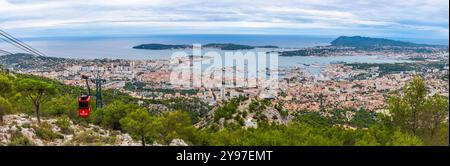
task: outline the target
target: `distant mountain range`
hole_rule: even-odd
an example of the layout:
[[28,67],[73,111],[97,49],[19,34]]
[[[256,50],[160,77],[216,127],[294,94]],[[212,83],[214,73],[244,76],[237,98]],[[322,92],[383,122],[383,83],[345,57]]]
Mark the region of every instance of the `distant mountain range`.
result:
[[[245,50],[257,48],[278,48],[278,46],[273,46],[269,45],[263,46],[253,46],[237,44],[229,43],[211,43],[201,46],[204,48],[214,48],[224,50]],[[163,44],[153,43],[151,44],[143,44],[136,46],[132,47],[135,49],[141,49],[158,50],[177,49],[191,49],[193,45],[186,45],[188,44],[182,45],[171,45]]]
[[294,50],[284,51],[280,52],[280,56],[313,56],[336,55],[346,55],[353,52],[364,51],[370,52],[385,51],[389,51],[393,53],[415,53],[428,54],[440,52],[444,51],[448,52],[448,46],[442,45],[417,44],[411,42],[399,41],[381,38],[375,38],[356,36],[349,37],[345,36],[341,36],[331,42],[331,45],[325,46],[319,46]]
[[356,36],[349,37],[347,36],[343,36],[339,37],[330,43],[332,46],[341,47],[354,47],[361,48],[382,47],[388,46],[403,47],[447,47],[449,46],[438,45],[420,44],[409,42],[393,40],[389,39],[379,38],[375,38]]

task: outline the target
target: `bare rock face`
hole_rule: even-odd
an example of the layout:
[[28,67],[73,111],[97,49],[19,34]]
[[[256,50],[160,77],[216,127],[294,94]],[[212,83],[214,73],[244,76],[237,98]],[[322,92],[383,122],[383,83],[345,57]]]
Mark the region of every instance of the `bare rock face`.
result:
[[247,128],[245,129],[250,128],[256,128],[258,127],[257,122],[253,121],[253,118],[246,118],[244,122],[244,128]]
[[36,139],[35,132],[33,129],[27,128],[22,128],[21,132],[23,136],[35,143],[36,145],[41,146],[45,145],[43,141],[37,138]]
[[189,146],[181,139],[173,139],[169,145],[170,146]]
[[62,138],[40,139],[37,134],[35,129],[40,126],[37,122],[37,118],[22,114],[16,115],[4,115],[4,123],[0,124],[0,145],[6,145],[13,140],[12,132],[17,132],[34,144],[38,146],[56,146],[77,145],[81,146],[86,145],[120,146],[141,146],[140,142],[133,140],[128,134],[117,131],[107,130],[95,125],[90,124],[87,126],[78,125],[70,121],[69,129],[74,130],[71,132],[63,133],[56,123],[57,119],[55,118],[42,118],[40,123],[48,123],[50,127],[47,132],[50,132],[62,136]]
[[8,141],[10,138],[10,134],[7,132],[10,130],[9,126],[0,126],[0,144],[4,144],[8,143]]
[[285,117],[281,115],[279,111],[273,108],[268,108],[262,113],[264,113],[271,123],[283,124],[284,125],[288,124],[292,119],[292,117],[288,115],[288,116]]
[[133,141],[133,140],[129,134],[119,134],[121,135],[117,135],[116,144],[116,145],[121,146],[141,146],[141,143],[140,143]]
[[[28,140],[35,145],[40,146],[83,146],[87,145],[94,146],[142,146],[140,140],[134,140],[129,134],[114,130],[109,130],[92,124],[84,125],[75,124],[71,121],[68,127],[72,132],[62,132],[60,127],[58,127],[56,118],[41,118],[41,124],[38,124],[36,118],[23,114],[17,115],[4,115],[4,123],[0,124],[0,145],[7,145],[13,141],[13,137],[18,137],[13,134],[17,132],[24,138]],[[181,139],[173,139],[169,145],[170,146],[189,146]],[[50,133],[53,137],[40,138],[43,134],[36,133],[40,130],[45,130],[47,137]],[[47,123],[50,127],[44,129],[40,128],[43,123]],[[149,144],[146,146],[168,146],[155,143],[153,144]]]

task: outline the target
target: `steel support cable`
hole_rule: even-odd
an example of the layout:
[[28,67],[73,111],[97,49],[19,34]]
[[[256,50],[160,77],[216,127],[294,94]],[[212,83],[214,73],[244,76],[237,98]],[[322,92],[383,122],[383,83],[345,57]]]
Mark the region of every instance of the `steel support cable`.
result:
[[0,39],[1,39],[6,42],[20,49],[21,50],[22,50],[28,53],[33,54],[33,53],[21,47],[13,42],[9,41],[11,40],[6,39],[1,36],[0,35]]
[[0,49],[0,53],[2,53],[6,55],[11,54],[13,53]]
[[13,42],[8,39],[2,38],[2,34],[0,37],[3,41],[4,41],[16,47],[17,48],[26,52],[33,55],[35,55],[37,54],[27,49],[22,47],[14,42]]
[[22,41],[18,39],[6,32],[0,29],[0,33],[2,33],[8,36],[16,41],[29,48],[35,52],[39,53],[39,55],[44,56],[45,56],[45,54],[32,47],[24,42],[22,42]]
[[17,42],[6,36],[4,36],[1,32],[0,35],[6,38],[7,39],[1,38],[5,41],[20,49],[29,53],[37,56],[41,56],[40,54],[23,45]]

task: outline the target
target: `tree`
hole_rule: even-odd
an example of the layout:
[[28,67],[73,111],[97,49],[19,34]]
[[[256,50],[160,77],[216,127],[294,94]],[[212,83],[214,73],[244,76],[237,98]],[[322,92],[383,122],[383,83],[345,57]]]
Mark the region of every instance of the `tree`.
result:
[[0,123],[4,122],[3,121],[3,116],[8,113],[12,111],[11,103],[9,101],[6,97],[8,97],[10,93],[11,94],[13,89],[12,82],[7,76],[1,75],[0,76]]
[[350,122],[350,125],[360,128],[366,128],[371,126],[372,125],[377,123],[376,119],[375,118],[375,113],[364,109],[354,110],[354,115]]
[[[76,111],[78,108],[78,104],[77,100],[75,100],[77,97],[73,95],[66,94],[53,98],[44,104],[43,103],[44,108],[42,110],[42,114],[46,115],[47,116],[54,116],[58,117],[64,115],[66,115],[72,118],[72,113],[76,113]],[[77,113],[76,116],[78,117]]]
[[166,113],[162,116],[157,118],[156,122],[157,128],[157,133],[159,133],[158,138],[162,143],[169,144],[172,140],[177,138],[182,139],[185,141],[191,141],[191,143],[195,135],[194,136],[195,129],[192,124],[191,118],[186,113],[179,111],[175,111],[177,112],[172,112]]
[[323,93],[320,93],[318,97],[319,99],[319,107],[321,111],[324,111],[325,110],[324,105],[324,97]]
[[397,127],[391,128],[393,127],[382,125],[372,125],[370,128],[356,131],[360,134],[353,136],[357,137],[355,145],[360,146],[418,146],[423,145],[423,142],[417,137],[411,133],[403,132]]
[[413,135],[406,133],[400,132],[402,131],[397,130],[391,135],[392,139],[393,140],[386,145],[393,146],[419,146],[423,145],[423,143],[420,139]]
[[0,124],[3,123],[3,116],[6,114],[11,112],[12,111],[12,107],[9,101],[6,99],[0,96]]
[[404,99],[408,104],[411,110],[412,116],[412,130],[415,135],[418,127],[418,114],[422,112],[423,110],[423,105],[426,101],[425,96],[426,98],[427,92],[425,82],[423,79],[418,76],[414,76],[410,82],[408,87],[406,84],[403,89],[404,91]]
[[409,83],[405,84],[403,88],[404,95],[402,96],[398,94],[391,95],[388,102],[389,104],[389,108],[390,112],[393,116],[392,117],[394,124],[401,127],[402,129],[411,131],[415,135],[418,127],[418,122],[419,118],[418,117],[424,110],[424,105],[426,98],[427,93],[425,84],[424,80],[417,76],[414,76]]
[[146,137],[147,137],[151,134],[154,129],[154,119],[146,110],[142,109],[138,109],[132,112],[131,112],[125,117],[120,120],[120,123],[122,127],[122,129],[126,131],[131,134],[132,137],[138,138],[141,140],[142,146],[145,146],[146,141]]
[[[424,110],[423,114],[421,114],[419,118],[422,129],[418,133],[424,136],[424,142],[430,145],[448,145],[448,126],[448,122],[446,122],[446,118],[448,117],[449,113],[449,100],[440,95],[435,94],[435,95],[431,97],[425,102],[424,106]],[[440,132],[440,128],[447,128],[447,133]],[[447,135],[447,140],[438,140],[443,136]]]
[[40,108],[41,104],[42,104],[49,100],[51,96],[56,94],[57,92],[56,88],[51,84],[46,82],[27,78],[18,81],[17,86],[18,91],[22,93],[22,95],[30,101],[31,101],[33,105],[35,108],[35,114],[39,124],[40,122]]
[[11,80],[7,77],[3,75],[0,75],[0,96],[5,97],[7,96],[7,94],[11,93],[11,92],[13,88],[12,89],[12,84]]
[[120,119],[124,117],[129,113],[139,108],[139,106],[130,104],[125,104],[124,102],[120,101],[114,101],[114,102],[101,109],[94,111],[94,122],[99,124],[105,127],[116,130],[120,130],[121,128]]
[[331,120],[323,116],[318,112],[305,111],[301,111],[297,114],[296,118],[298,123],[303,124],[309,125],[315,127],[323,127],[323,126],[327,127],[332,126]]
[[448,134],[448,129],[446,132],[442,132],[442,128],[448,128],[448,119],[449,108],[448,106],[449,102],[448,98],[437,94],[431,97],[428,97],[425,82],[422,78],[416,76],[403,88],[404,94],[402,95],[397,93],[390,96],[388,100],[390,117],[383,118],[385,123],[391,125],[391,127],[398,127],[403,130],[409,132],[422,139],[423,142],[427,145],[448,145]]

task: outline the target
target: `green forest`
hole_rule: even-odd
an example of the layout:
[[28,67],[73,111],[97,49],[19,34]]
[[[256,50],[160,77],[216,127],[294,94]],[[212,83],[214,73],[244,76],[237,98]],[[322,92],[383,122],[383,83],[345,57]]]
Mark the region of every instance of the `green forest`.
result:
[[[163,112],[153,111],[139,104],[137,99],[116,90],[104,90],[104,107],[93,111],[89,118],[79,118],[77,110],[77,98],[87,90],[80,87],[68,86],[57,81],[46,78],[3,71],[0,74],[0,117],[3,122],[3,115],[21,113],[36,117],[39,122],[41,117],[50,117],[59,119],[58,123],[62,126],[69,120],[74,123],[83,125],[94,124],[108,129],[122,131],[130,134],[134,139],[144,143],[156,143],[167,144],[175,138],[183,139],[188,145],[197,146],[205,145],[210,146],[238,146],[242,145],[249,146],[392,146],[420,146],[443,145],[448,146],[449,142],[448,116],[449,112],[449,101],[447,97],[436,95],[428,95],[425,82],[421,77],[417,76],[407,82],[402,90],[388,93],[388,104],[387,113],[368,113],[364,110],[359,110],[358,118],[350,122],[341,120],[339,116],[327,117],[318,112],[304,110],[294,113],[295,120],[286,125],[265,123],[265,118],[259,119],[258,128],[243,129],[242,124],[230,124],[221,129],[214,126],[198,127],[194,125],[203,118],[213,109],[198,100],[148,100],[143,104],[156,103],[167,106],[170,110]],[[218,117],[226,117],[237,111],[237,104],[243,98],[237,98],[229,101],[221,107],[216,109],[214,115]],[[36,130],[37,134],[50,139],[58,137],[58,133],[49,133],[46,129],[46,124],[37,122],[41,125]],[[32,144],[23,137],[17,134],[13,145],[24,146]],[[255,100],[251,105],[249,111],[255,111],[265,106],[265,102]],[[339,110],[325,109],[321,111],[333,112],[339,115]],[[352,125],[354,129],[343,128],[342,124]],[[277,109],[284,111],[281,106],[277,104]],[[284,114],[288,114],[287,110]]]

